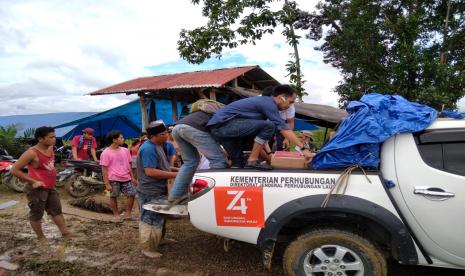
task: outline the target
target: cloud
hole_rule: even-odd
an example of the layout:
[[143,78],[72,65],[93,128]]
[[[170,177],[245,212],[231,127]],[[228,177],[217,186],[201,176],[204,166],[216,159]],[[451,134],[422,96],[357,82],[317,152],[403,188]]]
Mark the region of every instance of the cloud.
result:
[[[288,82],[285,66],[293,49],[287,44],[281,33],[283,29],[276,27],[274,34],[265,36],[254,45],[244,45],[224,52],[221,60],[211,59],[200,65],[193,65],[181,60],[177,51],[177,41],[181,29],[192,29],[206,23],[207,19],[202,17],[201,7],[185,0],[160,1],[146,0],[136,1],[118,0],[86,1],[72,0],[65,2],[54,0],[19,0],[15,1],[0,1],[0,85],[1,115],[26,114],[71,111],[102,111],[130,101],[135,96],[117,95],[89,97],[87,93],[121,82],[144,76],[248,65],[258,65],[283,84]],[[313,49],[321,43],[302,38],[299,46],[306,91],[310,94],[303,99],[307,102],[337,106],[338,95],[332,91],[341,79],[340,73],[329,65],[323,63],[322,53]],[[318,0],[299,0],[300,9],[312,11]],[[465,98],[457,103],[460,110],[465,112]],[[270,4],[273,9],[279,9],[282,4],[277,1]]]
[[2,99],[6,99],[8,101],[19,99],[28,99],[58,95],[64,92],[62,88],[54,86],[48,83],[43,82],[39,80],[34,79],[30,79],[23,82],[14,83],[3,87],[0,86],[0,94],[2,97]]
[[[184,0],[163,1],[141,0],[135,4],[131,1],[117,0],[106,0],[90,2],[74,0],[67,1],[65,6],[61,1],[22,0],[24,1],[0,1],[0,70],[0,100],[9,107],[0,109],[0,115],[44,113],[67,111],[102,111],[130,101],[135,98],[122,95],[88,97],[84,94],[118,83],[143,76],[258,64],[280,82],[287,82],[285,67],[292,49],[287,45],[278,27],[273,35],[269,35],[255,45],[244,45],[236,49],[225,52],[221,60],[211,59],[198,67],[181,60],[177,51],[177,39],[182,28],[191,29],[202,25],[208,20],[202,17],[201,7]],[[340,78],[338,72],[321,62],[321,54],[313,50],[315,43],[301,38],[300,47],[304,75],[307,82],[305,86],[311,95],[304,100],[335,105],[338,97],[330,92]],[[312,10],[316,1],[300,1],[302,9]],[[280,4],[272,3],[273,8],[278,9]]]
[[2,115],[32,114],[47,113],[51,113],[57,110],[60,112],[99,112],[108,109],[107,106],[114,107],[124,104],[132,100],[136,99],[136,96],[116,95],[111,97],[105,96],[68,96],[61,98],[59,96],[49,97],[36,97],[32,100],[27,98],[15,99],[9,99],[3,100],[2,105],[8,106],[8,108],[2,108]]

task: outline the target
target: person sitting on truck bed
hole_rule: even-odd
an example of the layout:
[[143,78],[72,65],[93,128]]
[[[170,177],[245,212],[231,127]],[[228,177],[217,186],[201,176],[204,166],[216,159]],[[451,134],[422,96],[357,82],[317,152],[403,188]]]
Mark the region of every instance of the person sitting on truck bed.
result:
[[299,135],[299,139],[300,139],[302,143],[304,143],[306,148],[307,148],[312,152],[317,152],[317,148],[315,144],[314,143],[313,134],[312,132],[307,130],[303,130]]
[[[293,130],[295,125],[295,109],[294,104],[291,104],[288,109],[280,110],[279,113],[281,118],[290,126],[291,130]],[[283,137],[281,133],[277,130],[275,137],[275,145],[276,151],[289,151],[290,147],[289,141]],[[272,94],[274,87],[272,86],[268,86],[263,90],[262,95],[263,96],[272,96]]]
[[304,145],[295,135],[288,124],[280,117],[279,110],[284,110],[294,103],[296,98],[296,92],[290,85],[279,85],[274,88],[271,97],[252,97],[243,99],[233,102],[218,110],[207,124],[213,136],[218,139],[225,148],[231,158],[233,167],[242,167],[242,153],[240,150],[243,138],[251,136],[255,136],[253,147],[246,164],[246,167],[268,170],[273,168],[271,166],[258,160],[259,155],[265,143],[270,140],[275,133],[276,128],[280,131],[282,135],[292,143],[294,143],[299,151],[304,151],[305,155],[311,155]]
[[186,198],[187,186],[191,182],[200,161],[200,157],[199,152],[208,159],[210,168],[227,168],[226,156],[220,145],[215,141],[206,128],[206,124],[213,115],[202,111],[198,111],[190,114],[177,122],[172,131],[172,135],[177,143],[179,147],[182,158],[184,162],[177,175],[172,188],[167,199],[170,204],[174,204]]

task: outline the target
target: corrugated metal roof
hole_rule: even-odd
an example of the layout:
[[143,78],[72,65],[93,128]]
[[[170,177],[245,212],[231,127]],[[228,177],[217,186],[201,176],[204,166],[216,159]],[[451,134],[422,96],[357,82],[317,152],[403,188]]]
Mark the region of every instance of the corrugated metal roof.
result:
[[134,93],[142,91],[155,91],[175,89],[221,87],[238,77],[252,70],[257,69],[263,70],[258,66],[248,66],[244,67],[229,68],[206,71],[199,71],[157,76],[139,78],[118,84],[92,92],[90,95],[98,95],[122,93]]

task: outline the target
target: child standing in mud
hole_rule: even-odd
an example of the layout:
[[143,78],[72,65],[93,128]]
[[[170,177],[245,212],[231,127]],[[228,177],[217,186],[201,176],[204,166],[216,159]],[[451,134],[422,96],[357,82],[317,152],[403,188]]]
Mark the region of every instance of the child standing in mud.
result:
[[[53,146],[56,141],[55,133],[53,127],[38,127],[35,132],[35,137],[37,144],[30,148],[20,156],[19,160],[12,167],[11,172],[17,177],[28,182],[25,188],[25,192],[30,210],[29,215],[30,224],[37,236],[38,240],[45,240],[45,236],[42,229],[41,221],[45,211],[50,215],[60,231],[63,237],[71,237],[71,233],[67,228],[64,217],[62,213],[61,203],[57,192],[55,188],[56,176],[56,171],[54,165],[54,157]],[[26,174],[20,170],[28,165],[28,173]]]
[[129,150],[121,146],[124,144],[124,138],[120,131],[114,130],[107,133],[107,141],[112,144],[103,151],[100,157],[100,163],[102,170],[104,183],[107,190],[111,191],[110,204],[114,217],[115,222],[122,222],[123,218],[119,215],[117,203],[117,198],[121,191],[127,198],[124,220],[137,220],[131,216],[136,191],[134,187],[137,183],[132,173],[131,158]]

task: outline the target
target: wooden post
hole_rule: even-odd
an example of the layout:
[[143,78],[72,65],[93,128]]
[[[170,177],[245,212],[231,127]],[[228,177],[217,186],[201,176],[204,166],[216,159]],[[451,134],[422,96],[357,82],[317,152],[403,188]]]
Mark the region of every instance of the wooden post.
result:
[[177,122],[178,120],[178,116],[177,101],[174,95],[171,95],[172,111],[173,120],[173,124]]
[[204,92],[205,88],[197,90],[196,91],[197,95],[199,98],[200,99],[205,99],[207,98],[203,92]]
[[143,93],[138,93],[139,97],[141,114],[142,130],[143,131],[145,132],[147,128],[147,116],[146,101],[145,94]]
[[212,100],[216,101],[216,90],[215,88],[211,88],[209,92],[209,99]]
[[232,85],[234,88],[238,87],[238,78],[235,78],[233,81]]

